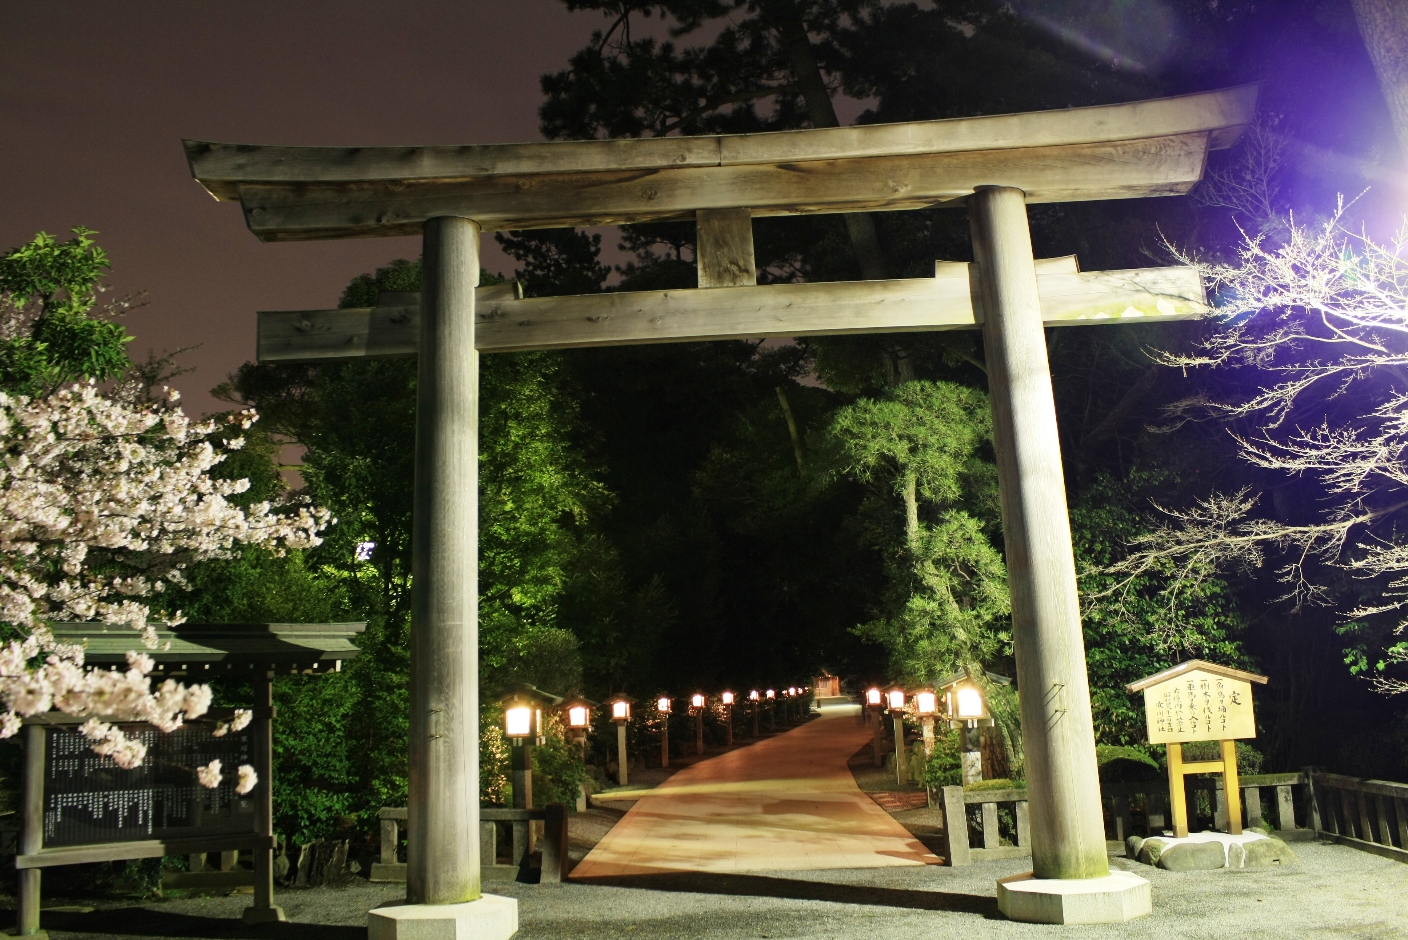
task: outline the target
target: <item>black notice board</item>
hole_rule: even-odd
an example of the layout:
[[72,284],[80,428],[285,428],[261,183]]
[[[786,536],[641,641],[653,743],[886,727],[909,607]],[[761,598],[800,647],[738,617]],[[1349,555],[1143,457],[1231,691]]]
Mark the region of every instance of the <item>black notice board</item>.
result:
[[[110,758],[93,753],[89,742],[74,729],[59,727],[49,729],[46,749],[43,845],[52,847],[252,832],[254,828],[254,800],[235,794],[238,766],[252,763],[252,730],[248,728],[216,738],[214,722],[194,721],[166,734],[146,724],[120,724],[122,730],[148,747],[143,765],[129,770],[120,769]],[[223,782],[211,791],[196,781],[195,770],[215,759],[222,761]]]

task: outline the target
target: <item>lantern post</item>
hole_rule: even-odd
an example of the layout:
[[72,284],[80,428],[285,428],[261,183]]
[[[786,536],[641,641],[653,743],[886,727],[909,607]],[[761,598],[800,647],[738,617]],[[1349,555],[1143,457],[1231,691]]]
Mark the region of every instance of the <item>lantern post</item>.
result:
[[696,753],[701,756],[704,754],[703,715],[706,704],[706,697],[701,693],[695,693],[690,699],[690,711],[695,721],[696,745]]
[[903,788],[907,775],[907,757],[904,740],[904,713],[906,702],[906,695],[903,688],[897,685],[885,690],[885,701],[893,722],[895,751],[895,764],[897,785]]
[[759,738],[759,724],[760,692],[755,689],[750,691],[748,696],[752,715],[752,736],[755,740]]
[[767,702],[769,718],[770,732],[775,734],[776,730],[776,690],[769,688],[765,694]]
[[735,694],[731,691],[724,691],[721,695],[721,699],[724,710],[726,733],[726,748],[732,748],[733,744],[732,712],[735,701]]
[[627,727],[631,716],[631,705],[634,700],[624,695],[617,695],[610,701],[611,711],[611,718],[617,727],[618,763],[618,784],[625,787],[628,783]]
[[939,711],[938,696],[933,688],[924,688],[914,693],[915,712],[920,720],[926,759],[933,754],[935,743],[935,717]]
[[[591,725],[591,716],[594,709],[600,706],[596,703],[579,695],[568,698],[560,705],[572,742],[578,750],[581,758],[585,763],[587,738]],[[576,803],[578,812],[584,812],[587,808],[587,800],[586,783],[585,778],[580,785]]]
[[662,716],[661,723],[661,768],[669,768],[669,718],[671,711],[672,702],[670,697],[666,695],[660,695],[656,701],[657,712]]
[[874,765],[878,767],[883,765],[883,757],[884,739],[882,718],[883,700],[883,694],[878,687],[872,686],[865,692],[865,704],[872,735],[872,745]]

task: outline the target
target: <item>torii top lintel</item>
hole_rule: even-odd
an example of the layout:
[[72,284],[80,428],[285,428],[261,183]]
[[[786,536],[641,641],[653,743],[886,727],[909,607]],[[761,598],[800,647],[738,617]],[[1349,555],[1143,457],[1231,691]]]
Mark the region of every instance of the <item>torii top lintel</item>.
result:
[[1254,117],[1258,86],[1248,86],[1141,102],[1007,115],[737,135],[460,146],[390,147],[284,147],[184,141],[193,176],[217,199],[241,201],[249,228],[263,241],[414,235],[430,217],[455,216],[473,219],[487,230],[542,228],[691,218],[698,209],[742,208],[757,216],[931,207],[961,200],[979,186],[1019,187],[1033,203],[1185,194],[1201,177],[1208,151],[1229,146]]

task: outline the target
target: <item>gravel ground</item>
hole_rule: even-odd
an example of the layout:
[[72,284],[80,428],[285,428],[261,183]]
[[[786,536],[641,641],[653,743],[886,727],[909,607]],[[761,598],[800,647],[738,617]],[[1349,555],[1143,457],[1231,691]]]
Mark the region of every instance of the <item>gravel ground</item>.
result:
[[[995,911],[994,879],[1024,870],[1022,861],[986,863],[963,869],[902,868],[726,875],[670,875],[616,885],[576,884],[547,887],[495,882],[489,890],[520,899],[520,940],[576,938],[847,938],[911,940],[930,937],[979,938],[1050,937],[1054,928],[1006,922]],[[1238,938],[1408,938],[1408,866],[1339,845],[1295,844],[1303,864],[1276,869],[1232,872],[1172,873],[1113,858],[1111,866],[1136,871],[1153,882],[1155,914],[1132,924],[1070,928],[1082,938]],[[45,911],[44,924],[54,940],[98,940],[110,937],[229,938],[288,938],[292,940],[364,940],[365,911],[402,894],[400,886],[357,883],[351,887],[285,891],[278,897],[292,923],[256,929],[241,927],[238,916],[248,897],[185,899],[80,912]]]

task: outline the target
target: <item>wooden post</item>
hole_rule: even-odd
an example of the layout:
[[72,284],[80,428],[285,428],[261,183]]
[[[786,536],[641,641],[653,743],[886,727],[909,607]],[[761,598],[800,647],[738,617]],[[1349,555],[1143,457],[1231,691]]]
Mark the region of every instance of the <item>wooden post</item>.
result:
[[514,739],[510,746],[510,756],[511,782],[513,793],[513,808],[528,809],[532,808],[532,786],[530,745],[521,739]]
[[947,864],[952,867],[971,865],[971,859],[964,792],[962,787],[948,786],[941,789],[941,797],[944,819],[944,836],[946,844]]
[[759,729],[759,713],[760,703],[753,701],[751,710],[752,712],[752,737],[755,741],[760,736]]
[[[44,799],[44,782],[47,742],[47,727],[37,723],[26,723],[23,728],[24,740],[19,851],[22,856],[39,852],[43,845]],[[17,936],[47,936],[47,932],[40,929],[41,889],[41,868],[28,868],[17,871],[19,886],[17,902]]]
[[468,219],[438,216],[425,222],[418,367],[413,514],[407,901],[412,904],[448,904],[472,901],[482,896],[479,847],[479,763],[477,594],[478,354],[475,347],[475,290],[479,277],[479,225]]
[[1227,819],[1226,824],[1228,833],[1235,835],[1243,833],[1243,818],[1240,786],[1235,745],[1235,740],[1224,740],[1219,743],[1223,767],[1223,779]]
[[884,738],[883,723],[879,707],[871,709],[872,743],[874,764],[877,768],[883,765]]
[[1174,838],[1185,838],[1189,833],[1185,784],[1183,770],[1182,747],[1181,743],[1171,742],[1166,745],[1171,808],[1171,824]]
[[545,808],[544,838],[542,844],[542,855],[540,873],[540,883],[560,883],[566,881],[570,870],[568,831],[568,818],[565,805],[560,803],[549,803]]
[[1031,809],[1033,870],[1037,879],[1080,879],[1106,876],[1109,871],[1079,606],[1055,408],[1024,193],[1010,186],[978,189],[968,201],[974,255],[982,288],[985,344],[1012,611],[1012,621]]
[[667,713],[662,720],[661,743],[661,764],[662,768],[668,768],[670,759],[669,746],[669,732],[668,725],[669,717]]
[[962,781],[965,785],[982,780],[981,731],[977,728],[964,727],[960,732],[961,738],[961,767]]
[[756,264],[749,209],[702,209],[696,212],[696,256],[699,288],[748,286],[756,284]]
[[895,766],[898,786],[903,789],[908,775],[907,770],[907,754],[904,739],[903,714],[897,711],[893,715],[893,721],[895,741]]
[[732,748],[733,744],[732,711],[732,706],[725,706],[726,744],[726,748]]
[[[272,791],[273,763],[273,672],[265,669],[254,681],[253,757],[258,779],[254,793],[256,834],[267,840],[267,844],[256,846],[253,851],[254,871],[254,901],[241,915],[246,924],[284,922],[286,917],[282,909],[273,903],[274,894],[273,797]],[[226,867],[222,858],[222,871]]]
[[626,723],[620,720],[617,724],[618,770],[618,785],[625,786],[629,783]]
[[701,756],[704,754],[703,721],[703,709],[695,709],[696,753]]
[[921,725],[924,750],[926,757],[932,756],[935,745],[935,739],[934,718],[930,716],[926,716],[921,719]]

